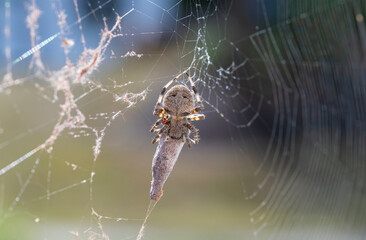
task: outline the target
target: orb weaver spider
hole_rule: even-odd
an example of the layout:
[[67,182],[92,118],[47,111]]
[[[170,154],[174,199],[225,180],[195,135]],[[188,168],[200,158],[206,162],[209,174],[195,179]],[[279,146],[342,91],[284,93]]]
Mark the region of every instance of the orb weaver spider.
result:
[[[203,120],[206,116],[197,112],[202,111],[204,107],[193,81],[190,77],[186,70],[183,72],[188,76],[193,93],[185,85],[177,85],[172,88],[165,94],[166,90],[174,81],[180,77],[183,73],[180,74],[166,84],[163,88],[156,104],[153,114],[160,117],[155,123],[149,131],[158,133],[151,143],[159,142],[153,159],[152,168],[152,179],[150,193],[150,198],[158,202],[163,194],[163,187],[173,168],[177,160],[184,143],[187,142],[188,146],[190,147],[192,143],[198,143],[199,139],[198,129],[189,123],[189,121]],[[188,136],[192,131],[194,138],[193,140]],[[194,98],[196,99],[197,105],[195,105]],[[157,128],[162,125],[160,129]]]
[[[166,84],[163,88],[156,104],[153,114],[160,117],[155,123],[150,130],[150,132],[158,132],[152,143],[154,143],[158,141],[164,133],[167,133],[166,140],[170,138],[175,139],[180,139],[188,144],[189,148],[193,142],[193,144],[197,144],[199,140],[199,135],[198,130],[196,127],[189,123],[189,121],[205,120],[205,115],[198,113],[204,109],[204,108],[195,84],[189,75],[185,69],[184,71]],[[166,92],[167,88],[177,79],[183,75],[184,72],[188,76],[193,93],[184,85],[179,84],[173,87],[168,91]],[[191,131],[193,134],[193,140],[189,136]],[[197,105],[195,105],[195,98]],[[160,129],[157,128],[162,125]]]

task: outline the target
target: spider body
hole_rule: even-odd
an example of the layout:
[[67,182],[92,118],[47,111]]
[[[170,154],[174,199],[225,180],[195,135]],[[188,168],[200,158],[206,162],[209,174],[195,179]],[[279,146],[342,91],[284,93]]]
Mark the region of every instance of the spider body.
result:
[[[199,111],[203,110],[203,106],[196,88],[192,80],[186,71],[185,72],[189,79],[192,89],[192,91],[187,87],[183,85],[176,85],[166,92],[167,89],[181,74],[166,84],[163,88],[157,102],[153,113],[160,117],[149,131],[153,132],[157,132],[157,136],[153,139],[152,143],[159,142],[153,159],[152,170],[152,180],[151,184],[150,197],[152,200],[159,201],[163,193],[163,187],[173,168],[182,148],[186,142],[190,148],[192,143],[194,144],[198,143],[199,139],[198,129],[188,122],[191,121],[201,120],[205,118],[205,114],[198,114]],[[190,133],[193,133],[193,139],[190,138]]]
[[[199,111],[203,110],[203,106],[196,88],[192,80],[186,71],[185,71],[190,81],[193,92],[187,87],[183,85],[176,85],[166,92],[167,89],[172,82],[182,75],[181,74],[166,84],[162,90],[153,113],[160,117],[149,131],[153,132],[157,132],[157,136],[153,139],[153,143],[157,142],[161,137],[164,134],[166,141],[170,138],[175,139],[179,139],[187,143],[189,147],[193,144],[198,143],[199,139],[198,129],[193,126],[189,121],[202,120],[205,118],[205,114],[198,114]],[[189,136],[192,131],[193,135],[193,140]],[[195,97],[196,101],[197,107],[195,104]],[[160,129],[157,128],[162,125]]]
[[170,120],[165,124],[169,125],[167,132],[169,137],[175,139],[182,139],[188,129],[185,125],[186,125],[186,121],[184,120],[184,116],[186,116],[194,110],[194,97],[190,90],[186,86],[182,85],[176,85],[167,92],[163,99],[163,107],[167,113],[171,116]]

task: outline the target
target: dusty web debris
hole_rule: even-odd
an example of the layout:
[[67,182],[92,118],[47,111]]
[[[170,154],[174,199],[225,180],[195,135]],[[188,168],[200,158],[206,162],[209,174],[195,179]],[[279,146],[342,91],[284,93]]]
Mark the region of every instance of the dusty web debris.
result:
[[[76,64],[72,63],[68,56],[69,53],[74,44],[74,40],[63,37],[61,42],[66,58],[65,65],[58,70],[47,70],[42,62],[40,49],[48,43],[63,33],[65,28],[70,27],[66,25],[66,14],[61,10],[58,15],[61,31],[42,42],[38,44],[39,38],[37,34],[38,22],[41,12],[38,8],[35,0],[33,0],[28,7],[27,25],[30,31],[31,45],[32,49],[28,51],[16,60],[14,63],[18,63],[32,55],[32,60],[29,66],[36,73],[37,77],[41,79],[53,90],[53,94],[50,98],[46,95],[42,94],[44,98],[54,103],[59,103],[59,112],[58,117],[51,133],[43,142],[22,156],[0,169],[0,176],[5,174],[39,152],[44,152],[51,155],[55,143],[64,132],[70,132],[74,136],[82,135],[87,136],[93,135],[95,138],[95,143],[93,149],[93,165],[91,169],[84,169],[73,163],[66,161],[66,165],[70,166],[73,171],[80,170],[90,172],[90,179],[84,179],[80,181],[58,189],[54,191],[50,191],[51,178],[52,174],[51,169],[52,165],[50,161],[47,179],[47,194],[34,199],[35,202],[44,199],[49,200],[51,196],[58,194],[86,183],[90,183],[90,201],[92,205],[92,186],[95,173],[95,163],[101,151],[101,147],[106,129],[110,126],[111,122],[121,115],[122,111],[115,112],[110,117],[105,127],[99,130],[92,127],[87,124],[85,115],[78,105],[79,101],[92,92],[98,90],[106,92],[114,97],[119,102],[123,103],[125,108],[129,108],[141,101],[145,100],[147,90],[136,94],[129,91],[125,91],[125,87],[132,83],[119,84],[114,86],[120,93],[116,93],[105,88],[100,84],[94,82],[90,77],[97,70],[104,59],[104,55],[112,39],[123,36],[121,32],[121,22],[124,17],[128,15],[131,11],[123,16],[116,16],[116,22],[109,28],[105,18],[103,19],[104,27],[101,32],[101,36],[97,47],[93,48],[89,48],[85,47]],[[37,158],[31,173],[25,183],[23,183],[20,191],[13,203],[9,208],[1,217],[1,223],[7,218],[18,204],[33,175],[42,159]],[[27,79],[13,79],[11,73],[11,64],[9,64],[8,71],[0,85],[0,92],[9,90],[14,86],[22,84]],[[101,222],[97,222],[101,233],[97,233],[91,230],[87,232],[89,239],[108,239],[108,235],[104,233]],[[79,96],[75,96],[72,89],[78,85],[84,86],[87,90]],[[46,89],[43,84],[35,83],[35,87],[42,93]],[[11,56],[9,50],[6,56],[9,63]],[[115,219],[117,221],[126,220],[120,217]],[[72,232],[73,236],[78,236],[78,232]],[[39,218],[35,218],[36,223],[40,221]]]
[[[32,2],[31,3],[26,5],[28,10],[28,14],[26,20],[30,33],[31,45],[32,49],[36,47],[39,38],[37,30],[39,28],[38,21],[42,13],[38,7],[36,3],[36,0],[32,0]],[[32,56],[32,60],[29,66],[30,70],[31,69],[35,68],[38,72],[39,71],[43,72],[45,69],[44,65],[41,59],[41,56],[40,51],[35,51]]]

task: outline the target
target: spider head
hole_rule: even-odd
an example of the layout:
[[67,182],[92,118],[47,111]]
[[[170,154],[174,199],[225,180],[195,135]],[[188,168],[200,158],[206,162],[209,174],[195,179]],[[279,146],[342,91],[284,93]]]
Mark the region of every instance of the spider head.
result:
[[173,87],[165,94],[165,95],[163,99],[163,106],[166,111],[172,115],[178,116],[179,115],[183,113],[188,113],[192,111],[193,110],[195,105],[194,100],[194,96],[193,94],[186,86],[182,85],[177,85]]

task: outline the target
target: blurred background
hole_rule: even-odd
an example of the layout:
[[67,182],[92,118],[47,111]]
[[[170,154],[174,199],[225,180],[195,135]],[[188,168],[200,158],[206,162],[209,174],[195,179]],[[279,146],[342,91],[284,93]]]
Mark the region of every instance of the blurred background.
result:
[[[6,0],[0,4],[0,239],[136,239],[148,209],[152,159],[157,146],[150,143],[154,135],[148,131],[157,118],[152,113],[159,94],[165,84],[186,69],[195,82],[204,102],[206,119],[192,123],[200,130],[201,142],[189,148],[185,145],[164,188],[164,194],[148,218],[143,239],[364,239],[366,219],[365,176],[366,111],[365,106],[365,2],[353,0],[322,1],[278,0],[227,1],[89,0],[16,1]],[[188,78],[182,76],[176,82],[189,85]]]

